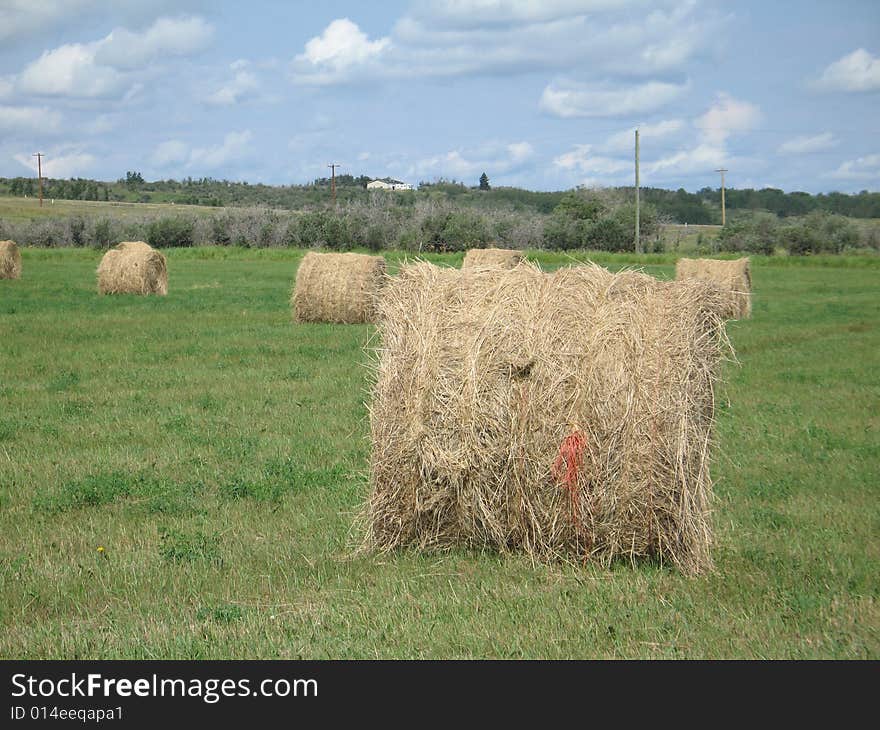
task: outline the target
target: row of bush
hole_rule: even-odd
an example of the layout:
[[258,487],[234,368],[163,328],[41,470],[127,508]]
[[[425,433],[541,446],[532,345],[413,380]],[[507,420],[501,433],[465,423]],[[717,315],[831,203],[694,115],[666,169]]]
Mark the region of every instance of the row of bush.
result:
[[780,219],[769,213],[760,213],[732,221],[720,231],[717,242],[719,250],[748,252],[766,254],[783,251],[796,255],[838,253],[859,248],[880,248],[880,231],[875,228],[863,236],[858,226],[844,216],[815,211],[800,219]]
[[[635,211],[633,204],[603,191],[580,191],[566,195],[549,216],[511,210],[479,211],[439,201],[420,201],[414,206],[387,206],[375,202],[347,204],[336,209],[322,208],[295,213],[261,209],[229,209],[211,216],[162,216],[151,218],[72,217],[19,222],[0,221],[0,239],[10,238],[23,245],[47,247],[85,247],[106,248],[121,240],[144,240],[158,248],[210,245],[231,245],[249,247],[320,247],[337,250],[356,248],[441,252],[493,245],[510,248],[582,249],[632,252]],[[760,253],[788,252],[793,254],[834,253],[865,247],[880,248],[877,229],[866,235],[847,217],[815,212],[803,218],[781,220],[771,214],[757,214],[731,221],[713,240],[698,239],[694,253],[721,251]],[[645,251],[661,251],[669,244],[664,239],[662,221],[652,205],[640,207],[640,236]]]

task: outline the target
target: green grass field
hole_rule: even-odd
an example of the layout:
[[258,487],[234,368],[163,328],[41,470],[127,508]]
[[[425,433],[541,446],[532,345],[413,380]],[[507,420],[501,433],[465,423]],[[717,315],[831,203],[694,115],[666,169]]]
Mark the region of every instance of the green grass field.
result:
[[[728,327],[741,364],[727,366],[719,396],[715,573],[694,579],[655,565],[619,564],[609,571],[592,566],[534,565],[523,558],[474,553],[354,555],[353,519],[366,493],[368,371],[363,347],[373,332],[368,326],[292,325],[287,302],[301,251],[196,249],[169,251],[170,291],[168,298],[98,297],[93,274],[101,253],[88,250],[24,250],[24,278],[0,286],[0,658],[592,658],[625,657],[752,658],[880,658],[880,498],[880,259],[754,259],[754,318]],[[647,271],[669,278],[675,257],[654,256]],[[633,260],[607,254],[599,259],[614,269]],[[543,264],[555,267],[571,258],[541,254]]]

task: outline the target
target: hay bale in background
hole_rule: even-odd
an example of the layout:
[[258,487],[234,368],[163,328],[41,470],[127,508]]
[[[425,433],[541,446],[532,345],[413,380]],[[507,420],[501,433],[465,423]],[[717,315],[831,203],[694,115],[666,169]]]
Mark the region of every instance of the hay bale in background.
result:
[[385,280],[386,264],[383,257],[351,253],[324,253],[308,252],[299,265],[291,301],[295,322],[369,323],[375,321],[375,315],[377,299]]
[[8,240],[0,241],[0,279],[18,279],[21,275],[21,256],[17,246],[14,241]]
[[676,263],[676,279],[698,279],[716,283],[723,289],[727,302],[722,316],[731,319],[743,319],[751,317],[751,282],[749,257],[733,260],[697,259],[681,258]]
[[545,274],[529,263],[510,271],[491,269],[455,270],[419,263],[407,266],[386,286],[380,306],[377,379],[371,402],[371,494],[360,518],[366,523],[365,547],[372,549],[474,547],[524,551],[539,559],[563,556],[607,562],[617,557],[655,556],[693,574],[709,568],[711,535],[709,455],[714,408],[714,386],[727,341],[719,311],[723,304],[720,289],[704,282],[663,282],[637,272],[611,273],[593,264]]
[[509,269],[515,268],[520,262],[524,260],[524,254],[518,250],[491,248],[483,249],[471,249],[466,252],[461,269],[476,267],[494,266]]
[[97,270],[99,293],[104,294],[128,293],[146,295],[151,294],[166,295],[168,279],[165,256],[144,242],[137,242],[122,242],[107,252],[102,259]]

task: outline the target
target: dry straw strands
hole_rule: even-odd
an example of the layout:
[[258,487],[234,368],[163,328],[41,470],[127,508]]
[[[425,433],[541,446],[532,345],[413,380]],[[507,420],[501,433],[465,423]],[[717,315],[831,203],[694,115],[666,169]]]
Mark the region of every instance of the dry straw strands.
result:
[[565,557],[606,562],[618,557],[654,556],[692,574],[709,569],[711,535],[709,458],[714,407],[714,387],[720,362],[729,346],[718,310],[723,306],[720,289],[704,282],[662,282],[637,272],[612,273],[595,265],[564,269],[548,275],[527,262],[510,271],[495,269],[454,270],[419,263],[407,266],[386,286],[380,306],[377,376],[371,402],[371,494],[362,515],[367,549],[472,547],[522,551],[541,559]]
[[492,248],[486,248],[484,249],[471,249],[466,252],[463,262],[462,267],[464,269],[475,267],[493,266],[510,269],[514,268],[525,258],[521,251],[515,250]]
[[383,257],[351,253],[324,253],[308,252],[299,265],[291,302],[295,321],[302,322],[367,323],[374,321],[378,296],[385,281],[386,263]]
[[10,240],[0,241],[0,279],[18,279],[21,275],[21,255],[15,242]]
[[676,279],[694,278],[714,282],[724,290],[727,301],[723,316],[729,319],[743,319],[751,317],[751,276],[748,256],[734,260],[696,259],[681,258],[676,263]]
[[99,293],[104,294],[128,293],[145,295],[149,294],[166,295],[168,282],[166,259],[163,255],[144,242],[123,242],[106,252],[97,269]]

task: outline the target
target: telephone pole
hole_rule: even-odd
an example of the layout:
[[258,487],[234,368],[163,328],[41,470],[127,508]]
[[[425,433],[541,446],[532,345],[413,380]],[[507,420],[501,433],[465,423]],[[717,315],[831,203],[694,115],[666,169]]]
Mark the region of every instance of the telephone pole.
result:
[[38,176],[39,198],[39,206],[42,207],[43,201],[43,180],[41,170],[41,160],[43,153],[37,152],[33,156],[37,157],[38,163]]
[[639,166],[639,156],[640,152],[639,145],[639,131],[637,127],[635,130],[635,252],[638,254],[642,253],[640,238],[640,189]]
[[724,175],[728,170],[724,168],[714,170],[721,174],[721,201],[722,223],[722,228],[726,222],[725,188],[725,179]]
[[336,191],[335,174],[335,170],[337,167],[341,167],[341,165],[334,163],[332,163],[327,165],[331,170],[331,190],[332,200],[335,207],[336,203]]

